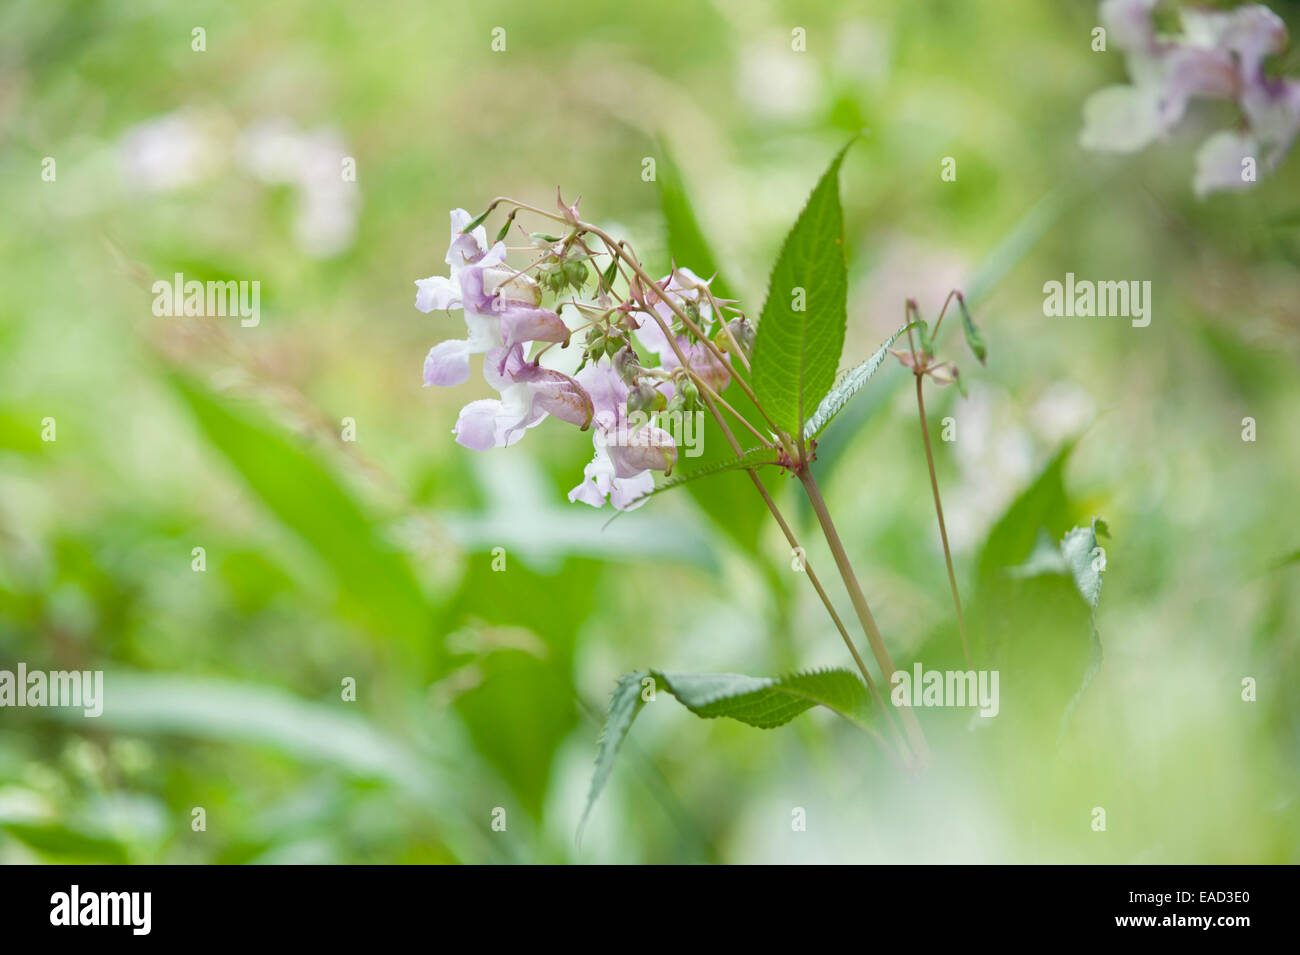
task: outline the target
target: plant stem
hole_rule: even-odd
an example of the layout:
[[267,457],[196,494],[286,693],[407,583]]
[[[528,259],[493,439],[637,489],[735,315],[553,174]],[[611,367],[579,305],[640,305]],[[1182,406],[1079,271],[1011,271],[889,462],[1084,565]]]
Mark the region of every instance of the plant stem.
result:
[[936,512],[945,558],[952,596],[956,612],[965,660],[968,670],[973,667],[965,623],[953,566],[942,508],[935,466],[932,451],[923,397],[922,375],[915,375],[916,392],[920,424],[926,455]]
[[692,369],[688,367],[687,372],[698,387],[708,392],[716,403],[731,414],[755,436],[763,447],[774,447],[767,437],[760,432],[745,418],[720,396],[718,392],[714,389],[697,373]]
[[[822,502],[819,515],[846,584],[882,671],[888,680],[894,669],[829,517]],[[878,706],[887,714],[883,701],[866,665],[805,556],[803,567],[841,635]],[[657,289],[657,284],[645,271],[629,247],[614,240],[602,230],[586,222],[578,222],[577,229],[597,235],[615,257],[622,259],[648,289]],[[793,548],[802,550],[792,530],[754,469],[745,470]],[[903,708],[902,720],[917,760],[923,765],[928,756],[928,748],[919,726],[909,708]],[[718,349],[668,294],[660,297],[681,321],[695,334],[725,367],[727,363]],[[711,389],[705,388],[702,397],[736,455],[742,455],[742,449],[714,400]],[[648,301],[644,301],[647,313],[657,322],[681,365],[690,371],[690,365],[667,324]],[[732,378],[742,389],[784,446],[784,437],[767,416],[747,382],[733,370]],[[822,499],[805,465],[800,475],[816,508]],[[561,217],[506,197],[497,197],[492,206],[505,201],[559,221],[566,221]],[[897,734],[896,726],[885,715],[886,724]],[[897,739],[901,752],[907,756],[902,740]],[[883,745],[883,739],[874,736]]]
[[[849,634],[818,577],[804,555],[803,569],[823,603],[867,685],[870,693],[881,712],[886,724],[893,731],[904,757],[908,755],[894,723],[890,720],[888,711],[865,662]],[[799,552],[803,550],[788,523],[755,471],[747,472],[781,529],[792,549]]]
[[[796,472],[804,487],[863,628],[886,684],[891,683],[895,669],[865,597],[817,484],[809,468],[805,465]],[[898,707],[905,732],[922,766],[928,760],[929,750],[923,733],[910,705]]]

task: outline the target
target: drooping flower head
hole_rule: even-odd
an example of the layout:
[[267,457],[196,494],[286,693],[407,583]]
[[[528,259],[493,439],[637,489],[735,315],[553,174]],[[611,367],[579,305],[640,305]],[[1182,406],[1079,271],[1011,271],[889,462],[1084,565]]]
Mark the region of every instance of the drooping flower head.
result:
[[[459,444],[474,450],[511,446],[549,416],[592,432],[594,455],[569,499],[600,507],[608,501],[619,510],[637,507],[654,487],[654,472],[670,472],[678,457],[673,435],[662,426],[662,414],[696,410],[702,388],[720,391],[731,381],[730,355],[709,339],[726,319],[715,312],[726,307],[738,315],[727,323],[726,341],[747,353],[753,332],[734,304],[711,296],[707,283],[688,269],[678,268],[656,283],[639,268],[622,295],[613,290],[623,253],[601,233],[609,261],[604,270],[589,268],[595,255],[584,238],[592,228],[581,221],[576,205],[556,199],[565,235],[533,234],[525,250],[532,261],[517,270],[508,263],[504,238],[520,209],[511,212],[495,242],[489,243],[484,225],[460,208],[452,212],[446,274],[417,280],[416,307],[422,311],[461,310],[466,324],[466,338],[442,341],[430,349],[424,364],[424,385],[455,386],[469,379],[472,355],[483,355],[483,378],[499,397],[473,400],[462,409],[453,430]],[[582,333],[583,346],[566,352],[575,333]],[[542,305],[548,294],[555,296],[554,309]]]

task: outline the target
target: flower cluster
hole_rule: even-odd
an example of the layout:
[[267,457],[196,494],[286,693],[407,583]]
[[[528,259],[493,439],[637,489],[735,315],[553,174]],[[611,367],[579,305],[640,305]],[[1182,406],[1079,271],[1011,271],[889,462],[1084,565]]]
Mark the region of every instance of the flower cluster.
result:
[[[720,312],[734,304],[714,297],[707,282],[683,267],[657,282],[642,281],[639,265],[628,275],[622,265],[636,263],[624,245],[608,242],[597,252],[587,244],[591,228],[578,220],[576,207],[560,204],[561,216],[549,216],[568,226],[564,237],[535,232],[516,250],[504,244],[519,209],[512,210],[495,241],[489,244],[483,223],[461,208],[452,212],[447,274],[417,280],[416,306],[420,311],[463,310],[467,337],[442,341],[430,350],[424,362],[424,385],[455,386],[469,379],[471,356],[483,354],[483,376],[501,397],[472,401],[462,409],[453,431],[460,445],[476,450],[512,445],[549,415],[592,432],[595,455],[568,499],[600,507],[608,500],[619,511],[637,507],[654,488],[653,471],[670,472],[678,457],[674,437],[658,423],[661,414],[696,411],[701,387],[720,392],[730,380],[729,354],[708,338],[725,320]],[[729,343],[752,342],[752,332],[742,315],[737,314],[722,333]],[[520,269],[506,263],[509,251],[528,252],[532,260]],[[604,271],[593,267],[601,255],[609,259]],[[554,310],[542,305],[548,295],[554,296]],[[569,347],[580,335],[583,347]]]
[[1236,102],[1242,117],[1241,129],[1220,131],[1207,139],[1198,152],[1194,188],[1201,197],[1215,191],[1248,189],[1254,182],[1253,169],[1262,155],[1264,168],[1271,171],[1279,164],[1300,131],[1300,81],[1269,75],[1265,69],[1265,59],[1286,49],[1287,33],[1284,22],[1266,6],[1251,3],[1228,11],[1188,10],[1181,11],[1182,34],[1171,36],[1159,33],[1153,20],[1157,0],[1103,0],[1099,15],[1115,44],[1124,51],[1131,84],[1111,86],[1094,93],[1084,105],[1085,125],[1079,140],[1086,149],[1122,152],[1135,152],[1165,136],[1181,122],[1192,99],[1212,99]]

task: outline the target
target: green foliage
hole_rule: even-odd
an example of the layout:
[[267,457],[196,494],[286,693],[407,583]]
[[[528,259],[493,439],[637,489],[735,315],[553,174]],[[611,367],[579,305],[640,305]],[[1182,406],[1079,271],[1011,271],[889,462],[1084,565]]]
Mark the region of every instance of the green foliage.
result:
[[838,175],[848,145],[838,153],[810,195],[806,205],[786,239],[772,271],[768,294],[757,329],[753,355],[753,377],[756,396],[776,426],[791,436],[800,436],[807,414],[817,406],[833,385],[843,344],[847,320],[847,275],[843,239],[843,214],[840,201]]
[[961,315],[964,334],[969,348],[981,364],[986,364],[987,349],[982,336],[975,325],[963,296],[958,296],[957,301]]
[[[666,146],[661,144],[656,177],[671,259],[676,265],[689,268],[704,279],[713,278],[711,288],[716,297],[731,298],[733,289],[718,268],[716,258],[696,219],[691,201],[677,166]],[[691,483],[689,491],[704,513],[750,556],[756,554],[759,535],[768,517],[766,508],[743,474],[718,472],[711,480]],[[711,414],[704,414],[700,440],[701,454],[693,463],[694,469],[702,471],[734,458],[734,451]],[[726,398],[733,408],[761,432],[767,430],[762,417],[750,399],[733,383],[726,391]],[[733,375],[744,375],[743,369],[737,361],[732,368]],[[733,431],[740,427],[733,422]]]
[[644,500],[663,492],[695,482],[704,477],[711,477],[738,470],[751,471],[763,466],[777,463],[780,458],[780,450],[772,448],[757,447],[748,449],[740,455],[704,466],[665,481],[638,499]]
[[1102,663],[1102,646],[1096,622],[1096,616],[1102,585],[1102,574],[1106,566],[1104,550],[1099,544],[1098,536],[1109,536],[1105,521],[1094,518],[1089,527],[1073,527],[1061,541],[1060,550],[1065,568],[1090,611],[1091,655],[1078,689],[1067,704],[1061,719],[1061,735],[1065,733],[1072,715]]
[[732,288],[722,272],[695,216],[693,203],[688,194],[679,169],[666,144],[661,141],[656,172],[661,211],[665,222],[667,243],[673,265],[688,268],[705,280],[712,278],[710,289],[716,297],[729,299],[734,297]]
[[169,380],[192,413],[201,431],[212,446],[221,452],[262,502],[288,528],[297,534],[334,574],[339,589],[346,597],[344,608],[365,624],[378,638],[395,640],[408,657],[428,667],[438,659],[440,649],[432,631],[430,610],[409,562],[385,539],[378,525],[319,459],[271,425],[249,414],[235,411],[188,378],[175,373]]
[[694,714],[705,719],[725,717],[762,729],[778,728],[814,706],[823,706],[865,731],[870,721],[870,698],[866,687],[856,675],[844,669],[817,670],[775,678],[759,678],[727,673],[703,674],[671,673],[657,669],[626,674],[619,681],[611,697],[606,723],[598,748],[596,764],[579,833],[612,772],[617,752],[642,706],[653,699],[659,687],[666,689]]

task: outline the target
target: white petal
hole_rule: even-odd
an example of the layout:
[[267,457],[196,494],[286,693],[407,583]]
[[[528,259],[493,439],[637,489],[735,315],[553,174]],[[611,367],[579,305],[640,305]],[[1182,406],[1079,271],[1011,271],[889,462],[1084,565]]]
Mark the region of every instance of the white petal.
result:
[[1159,90],[1123,85],[1117,85],[1104,88],[1092,94],[1084,104],[1084,127],[1080,135],[1080,146],[1096,151],[1132,152],[1140,150],[1158,138],[1165,131],[1159,115]]
[[1251,188],[1255,182],[1244,179],[1244,159],[1254,159],[1257,173],[1259,149],[1258,144],[1253,138],[1228,131],[1222,131],[1208,138],[1198,151],[1194,187],[1197,196],[1202,198],[1215,191],[1239,191]]
[[415,307],[421,311],[427,313],[436,310],[452,309],[461,307],[460,290],[458,285],[445,276],[432,276],[425,279],[416,280],[417,292]]

